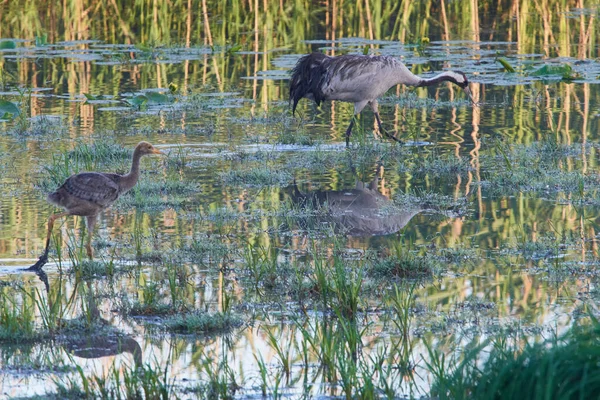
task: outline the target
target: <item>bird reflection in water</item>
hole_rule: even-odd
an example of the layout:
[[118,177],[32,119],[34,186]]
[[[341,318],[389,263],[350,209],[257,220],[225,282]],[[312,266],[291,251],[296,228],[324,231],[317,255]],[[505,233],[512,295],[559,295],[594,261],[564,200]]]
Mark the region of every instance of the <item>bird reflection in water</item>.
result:
[[[92,359],[118,355],[124,353],[131,353],[136,368],[143,367],[142,349],[139,343],[129,335],[122,332],[116,328],[108,321],[101,317],[97,302],[89,281],[85,293],[85,301],[82,301],[82,313],[79,317],[72,319],[63,319],[56,340],[68,353],[81,358]],[[35,272],[46,287],[50,307],[52,307],[48,279],[42,269]],[[77,283],[73,291],[77,293]]]
[[122,353],[128,353],[132,354],[136,368],[142,367],[143,363],[142,358],[142,351],[141,347],[137,341],[128,335],[113,332],[110,334],[105,334],[92,333],[73,336],[69,335],[59,341],[66,350],[73,355],[82,358],[91,359],[118,355]]
[[321,190],[304,193],[300,192],[295,182],[287,190],[293,202],[303,207],[312,208],[319,211],[320,218],[328,222],[332,222],[337,232],[352,236],[364,236],[387,235],[398,231],[408,224],[413,217],[424,210],[418,207],[402,209],[394,205],[392,201],[378,190],[379,182],[379,177],[383,170],[383,166],[379,165],[374,179],[368,184],[357,179],[354,188],[340,191],[331,190],[325,191]]

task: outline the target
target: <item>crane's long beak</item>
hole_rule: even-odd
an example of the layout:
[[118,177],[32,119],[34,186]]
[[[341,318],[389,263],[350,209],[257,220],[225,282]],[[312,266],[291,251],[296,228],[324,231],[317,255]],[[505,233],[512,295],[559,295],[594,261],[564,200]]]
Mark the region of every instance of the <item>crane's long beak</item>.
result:
[[156,148],[154,148],[152,152],[152,154],[164,155],[166,156],[167,154],[163,152]]
[[468,96],[472,104],[476,104],[476,103],[473,98],[471,91],[468,85],[463,88],[463,89]]

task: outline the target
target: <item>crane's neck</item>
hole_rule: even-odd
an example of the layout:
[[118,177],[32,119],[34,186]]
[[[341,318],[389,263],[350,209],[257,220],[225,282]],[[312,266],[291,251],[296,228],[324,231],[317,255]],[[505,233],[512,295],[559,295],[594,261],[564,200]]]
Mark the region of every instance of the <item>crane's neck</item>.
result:
[[389,74],[389,79],[393,81],[393,85],[398,84],[402,84],[410,86],[418,86],[422,80],[424,79],[414,74],[402,63],[394,59],[395,65],[395,70]]
[[142,354],[142,349],[138,342],[132,338],[127,337],[119,341],[119,345],[121,346],[121,350],[132,354],[134,358],[134,363],[136,367],[141,367],[143,363]]
[[460,75],[453,71],[445,71],[431,78],[426,78],[416,77],[420,80],[415,86],[419,87],[428,86],[434,85],[445,81],[449,81],[453,83],[457,84],[457,82],[460,77]]
[[420,87],[434,85],[444,81],[449,81],[458,84],[458,82],[463,80],[464,78],[461,74],[454,71],[444,71],[430,78],[424,78],[414,74],[402,63],[394,59],[394,68],[393,72],[390,72],[390,80],[393,80],[395,84],[404,84],[404,85]]
[[139,166],[140,164],[140,160],[143,155],[140,150],[136,148],[133,155],[131,169],[129,173],[125,175],[123,175],[119,183],[121,188],[121,192],[126,192],[135,186],[139,178],[140,170]]

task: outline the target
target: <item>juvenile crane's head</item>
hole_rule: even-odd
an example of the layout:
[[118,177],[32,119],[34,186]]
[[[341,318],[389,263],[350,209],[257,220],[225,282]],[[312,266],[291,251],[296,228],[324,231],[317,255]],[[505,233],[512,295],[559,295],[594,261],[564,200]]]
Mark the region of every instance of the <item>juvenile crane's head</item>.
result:
[[139,143],[138,144],[135,149],[138,152],[142,155],[155,154],[165,154],[159,150],[149,143],[144,141],[143,141]]

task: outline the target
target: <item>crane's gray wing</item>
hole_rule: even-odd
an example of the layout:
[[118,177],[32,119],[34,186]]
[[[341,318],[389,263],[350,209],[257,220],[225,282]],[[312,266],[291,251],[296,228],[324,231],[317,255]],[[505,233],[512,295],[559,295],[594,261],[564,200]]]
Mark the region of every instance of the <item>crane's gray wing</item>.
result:
[[119,185],[107,175],[94,172],[86,172],[74,175],[67,179],[63,186],[68,193],[80,199],[92,202],[101,206],[108,206],[118,198],[119,192]]
[[390,88],[397,79],[393,75],[389,73],[394,65],[392,61],[386,57],[375,57],[353,56],[342,56],[331,59],[322,78],[321,86],[323,93],[327,99],[334,100],[340,100],[354,102],[369,101],[378,97]]

